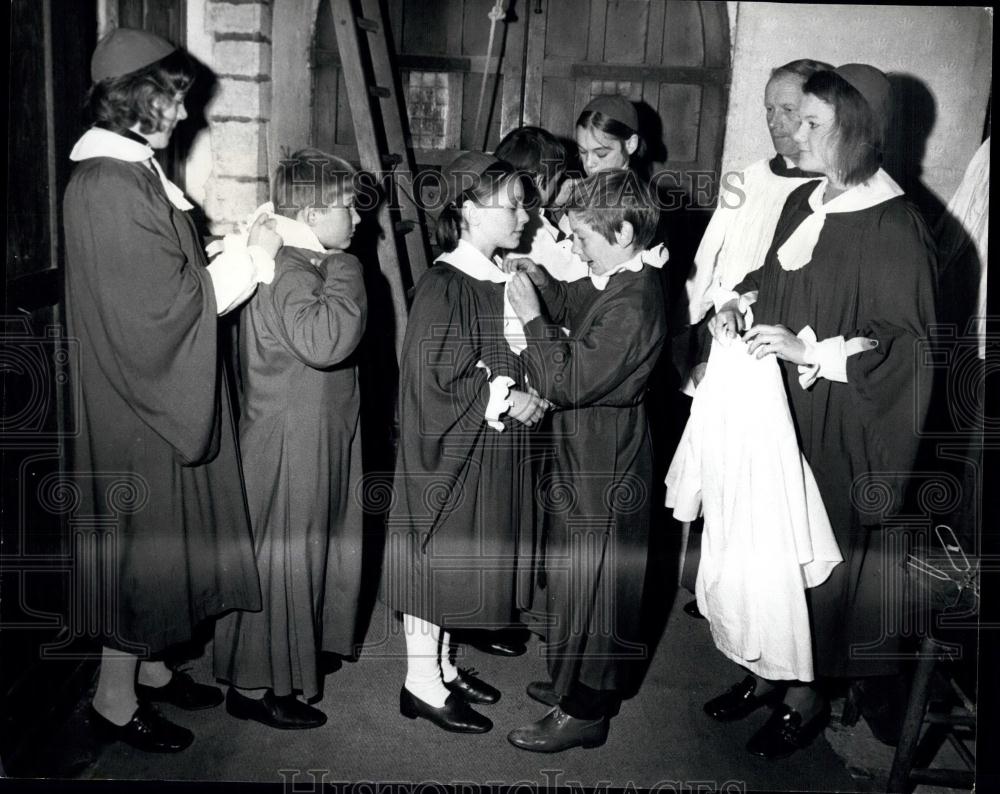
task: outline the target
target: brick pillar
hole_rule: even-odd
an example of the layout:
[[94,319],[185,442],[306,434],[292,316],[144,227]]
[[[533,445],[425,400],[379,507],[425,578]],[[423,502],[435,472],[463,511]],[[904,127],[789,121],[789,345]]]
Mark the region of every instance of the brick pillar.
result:
[[206,193],[206,212],[211,222],[212,231],[220,234],[233,231],[235,225],[268,197],[267,135],[271,112],[271,40],[272,12],[269,0],[210,0],[207,9],[206,24],[214,37],[212,67],[218,79],[217,93],[207,110],[212,152],[212,170]]

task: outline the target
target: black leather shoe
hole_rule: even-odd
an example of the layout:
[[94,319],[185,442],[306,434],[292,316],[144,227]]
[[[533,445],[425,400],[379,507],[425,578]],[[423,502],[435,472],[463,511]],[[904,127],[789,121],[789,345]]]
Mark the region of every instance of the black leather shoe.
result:
[[321,711],[299,700],[293,695],[277,697],[272,690],[268,690],[262,699],[255,699],[241,695],[236,688],[231,686],[226,697],[226,709],[229,714],[239,719],[248,719],[257,721],[274,728],[286,730],[300,730],[320,727],[328,721],[326,715]]
[[548,681],[533,681],[528,684],[526,691],[530,698],[549,706],[554,706],[558,705],[560,698],[559,694],[555,691],[552,683]]
[[148,752],[173,753],[182,751],[193,742],[194,736],[192,732],[164,718],[152,705],[140,702],[136,711],[129,722],[123,726],[119,726],[103,717],[91,705],[90,710],[90,721],[98,735],[106,741],[122,741],[140,750]]
[[756,679],[752,676],[748,676],[742,681],[734,685],[726,692],[705,703],[703,708],[706,714],[716,720],[723,722],[735,721],[743,718],[762,706],[774,702],[780,698],[780,690],[776,688],[761,696],[755,695],[756,685]]
[[705,616],[700,611],[696,599],[690,601],[681,609],[689,616],[696,619],[705,619]]
[[449,691],[458,695],[468,702],[487,705],[498,702],[501,696],[500,691],[486,683],[477,677],[474,671],[465,669],[459,668],[458,677],[450,682],[445,682],[445,686]]
[[461,733],[471,733],[475,734],[486,733],[492,729],[493,723],[486,717],[477,712],[459,695],[455,693],[449,694],[443,707],[435,708],[415,696],[404,687],[400,691],[400,713],[409,719],[424,718],[446,731]]
[[174,672],[172,678],[165,686],[153,687],[137,684],[135,688],[137,696],[141,699],[153,702],[165,702],[186,710],[200,710],[215,707],[222,703],[225,698],[221,690],[216,687],[197,683],[185,672]]
[[765,724],[748,741],[746,748],[751,754],[770,760],[782,759],[807,746],[816,738],[829,721],[830,715],[829,704],[825,702],[821,712],[804,724],[799,713],[782,702],[775,708]]
[[572,717],[555,705],[541,720],[511,731],[507,740],[517,748],[534,752],[553,753],[576,747],[591,748],[603,745],[607,737],[609,726],[609,720],[606,716],[595,720],[585,720]]

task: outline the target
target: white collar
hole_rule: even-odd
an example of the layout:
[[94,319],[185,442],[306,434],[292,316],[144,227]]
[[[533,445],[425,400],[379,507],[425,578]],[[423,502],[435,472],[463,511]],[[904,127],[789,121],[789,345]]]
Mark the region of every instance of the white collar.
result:
[[465,240],[459,240],[458,245],[452,251],[443,253],[438,257],[436,261],[444,262],[454,267],[470,277],[480,281],[489,281],[495,283],[505,283],[510,280],[510,274],[504,273],[496,260],[490,260],[477,249]]
[[263,214],[271,217],[276,222],[275,230],[281,237],[284,245],[325,254],[329,252],[318,239],[314,231],[306,224],[294,219],[275,214],[273,202],[266,202],[256,209],[247,221],[247,229],[251,228],[259,216]]
[[669,259],[668,249],[662,244],[658,244],[654,248],[637,252],[634,256],[602,275],[597,275],[591,272],[589,276],[595,288],[604,291],[611,277],[624,271],[639,272],[646,265],[661,269]]
[[128,162],[142,162],[154,157],[155,151],[146,143],[142,143],[102,128],[96,127],[90,127],[81,137],[74,146],[70,154],[70,159],[75,162],[98,157],[108,157]]
[[879,169],[870,179],[849,189],[828,202],[823,203],[823,195],[829,183],[827,178],[821,179],[811,193],[808,202],[811,212],[793,232],[777,252],[779,262],[784,271],[797,270],[811,261],[814,248],[823,229],[827,214],[854,212],[875,206],[903,194],[903,190],[883,169]]
[[160,179],[168,198],[176,208],[187,211],[193,208],[179,187],[167,178],[155,158],[153,148],[146,143],[141,143],[103,128],[91,127],[81,137],[74,146],[70,154],[71,161],[80,161],[100,157],[106,157],[126,162],[149,162]]

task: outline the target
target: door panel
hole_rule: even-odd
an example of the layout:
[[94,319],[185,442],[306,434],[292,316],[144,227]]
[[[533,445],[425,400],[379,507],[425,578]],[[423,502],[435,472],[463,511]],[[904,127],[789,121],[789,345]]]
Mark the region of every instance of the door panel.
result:
[[713,172],[717,167],[721,153],[728,72],[728,23],[724,3],[669,0],[591,0],[583,2],[545,0],[542,14],[530,14],[524,98],[524,124],[540,124],[558,135],[572,136],[575,119],[590,99],[603,93],[619,93],[640,104],[640,129],[650,146],[653,172],[665,168],[677,171],[681,181],[698,171]]
[[65,445],[75,432],[67,365],[76,348],[62,332],[63,251],[60,201],[73,166],[67,155],[85,127],[80,109],[89,81],[89,59],[96,40],[96,4],[73,0],[14,0],[10,5],[12,29],[18,33],[12,40],[8,131],[8,227],[4,309],[0,330],[0,373],[3,395],[0,423],[0,612],[0,752],[8,772],[30,775],[51,718],[76,702],[88,681],[78,673],[87,669],[76,646],[64,658],[48,658],[45,650],[64,643],[69,634],[71,545],[65,519],[57,504],[65,461]]

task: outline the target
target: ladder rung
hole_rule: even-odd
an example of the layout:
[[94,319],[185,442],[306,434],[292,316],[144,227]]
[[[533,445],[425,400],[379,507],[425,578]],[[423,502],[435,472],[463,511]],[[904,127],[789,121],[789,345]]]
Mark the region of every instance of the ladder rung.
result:
[[372,20],[362,17],[357,17],[357,23],[358,27],[363,30],[370,33],[377,33],[380,31],[380,27],[377,21]]
[[368,90],[371,95],[381,98],[388,98],[392,96],[391,90],[387,88],[375,85],[368,86]]
[[402,156],[396,153],[389,153],[381,155],[382,164],[387,168],[391,168],[400,165],[403,161]]
[[395,222],[394,227],[396,232],[404,235],[414,231],[417,227],[417,222],[410,220],[403,220]]

